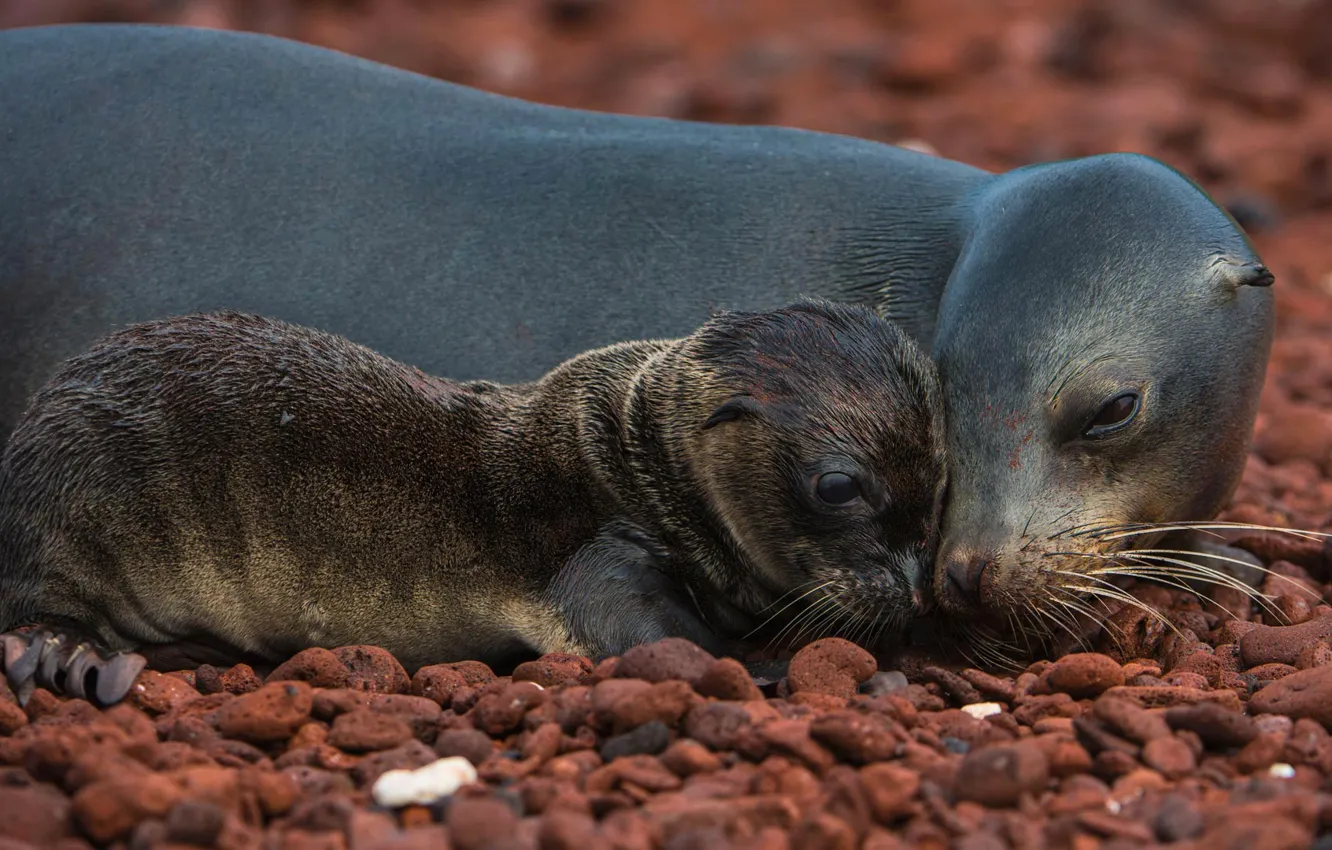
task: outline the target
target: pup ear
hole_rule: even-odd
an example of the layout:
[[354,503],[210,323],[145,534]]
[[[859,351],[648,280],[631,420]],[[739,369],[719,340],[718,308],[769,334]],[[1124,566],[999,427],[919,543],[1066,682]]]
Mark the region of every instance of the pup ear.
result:
[[760,403],[749,396],[737,396],[728,400],[715,409],[699,430],[705,431],[725,422],[733,421],[746,416],[758,415],[762,409]]

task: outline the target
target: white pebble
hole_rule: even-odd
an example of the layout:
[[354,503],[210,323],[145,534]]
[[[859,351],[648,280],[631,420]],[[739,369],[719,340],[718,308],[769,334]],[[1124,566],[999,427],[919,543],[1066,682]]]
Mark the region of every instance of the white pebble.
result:
[[897,147],[906,149],[935,156],[939,156],[939,151],[932,145],[928,142],[922,139],[910,138],[912,139],[899,140],[896,144]]
[[400,769],[387,771],[376,780],[372,790],[372,797],[377,804],[387,807],[399,807],[411,804],[427,805],[452,794],[465,785],[476,783],[478,776],[475,768],[465,757],[453,756],[440,759],[415,770]]
[[1004,710],[1002,705],[996,702],[984,702],[982,703],[970,704],[962,707],[962,711],[977,719],[982,719],[989,716],[1001,713]]
[[1290,764],[1282,763],[1275,763],[1270,766],[1268,771],[1269,775],[1275,778],[1288,779],[1294,777],[1295,773],[1295,769]]

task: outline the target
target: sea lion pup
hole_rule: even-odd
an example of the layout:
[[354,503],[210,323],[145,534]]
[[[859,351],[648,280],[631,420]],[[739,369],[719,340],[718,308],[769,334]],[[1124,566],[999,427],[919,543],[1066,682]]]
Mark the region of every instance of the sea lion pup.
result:
[[553,650],[600,657],[667,636],[684,636],[720,653],[787,607],[786,623],[867,636],[902,626],[921,605],[945,477],[941,404],[932,363],[897,327],[861,308],[809,301],[768,312],[718,314],[686,339],[621,343],[581,354],[531,384],[442,381],[330,333],[228,311],[144,323],[113,334],[69,362],[33,397],[0,461],[0,628],[36,624],[33,632],[5,635],[5,675],[25,695],[38,685],[110,703],[120,700],[146,662],[162,669],[198,663],[277,662],[306,647],[369,643],[387,648],[407,667],[475,657],[497,666]]

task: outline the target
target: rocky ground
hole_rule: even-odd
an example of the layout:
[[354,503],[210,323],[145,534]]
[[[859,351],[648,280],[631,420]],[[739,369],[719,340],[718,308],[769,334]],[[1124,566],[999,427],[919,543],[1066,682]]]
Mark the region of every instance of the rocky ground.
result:
[[[129,704],[107,711],[40,691],[24,710],[0,691],[0,850],[40,847],[506,848],[899,847],[961,848],[1332,847],[1332,721],[1332,548],[1266,532],[1238,541],[1271,567],[1265,609],[1220,588],[1206,598],[1142,586],[1135,595],[1164,613],[1173,630],[1130,608],[1115,615],[1090,652],[1037,663],[1015,678],[915,665],[909,685],[845,641],[823,641],[801,651],[783,674],[755,682],[739,665],[676,642],[642,648],[593,668],[585,659],[547,658],[499,678],[476,662],[428,667],[411,678],[380,649],[308,650],[262,680],[247,668],[143,675]],[[1155,154],[1199,179],[1245,223],[1278,279],[1279,328],[1249,468],[1226,519],[1319,530],[1332,526],[1332,225],[1332,1],[980,0],[341,0],[0,0],[0,26],[79,20],[138,20],[253,29],[294,37],[500,92],[563,105],[721,121],[781,123],[911,144],[991,169],[1118,149]],[[478,781],[437,802],[386,806],[374,790],[381,774],[447,759]]]

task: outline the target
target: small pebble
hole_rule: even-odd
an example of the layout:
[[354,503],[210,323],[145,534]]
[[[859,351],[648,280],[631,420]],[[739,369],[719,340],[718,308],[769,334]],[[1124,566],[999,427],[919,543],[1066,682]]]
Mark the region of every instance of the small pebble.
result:
[[477,782],[478,776],[476,769],[466,758],[455,756],[443,758],[416,770],[390,770],[379,776],[372,787],[372,797],[378,805],[394,808],[411,804],[428,805],[444,797],[450,796],[463,786]]
[[984,702],[980,703],[975,703],[963,706],[961,710],[973,717],[978,719],[982,719],[989,716],[1002,713],[1005,709],[1001,704],[994,702]]

